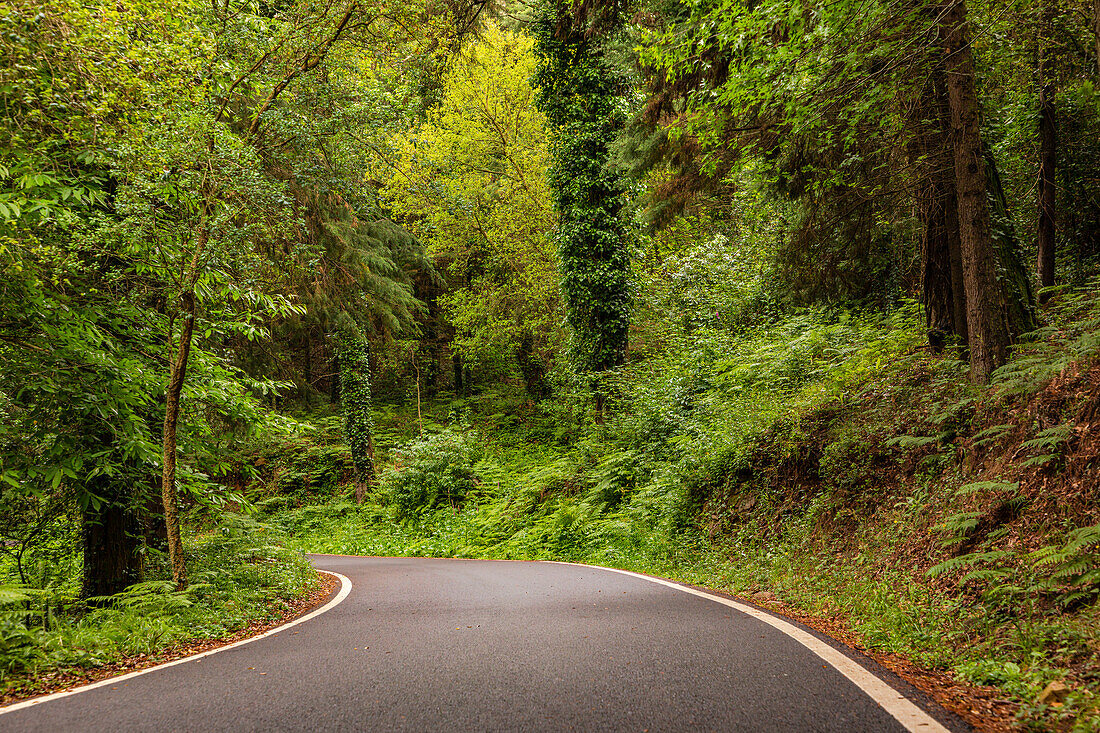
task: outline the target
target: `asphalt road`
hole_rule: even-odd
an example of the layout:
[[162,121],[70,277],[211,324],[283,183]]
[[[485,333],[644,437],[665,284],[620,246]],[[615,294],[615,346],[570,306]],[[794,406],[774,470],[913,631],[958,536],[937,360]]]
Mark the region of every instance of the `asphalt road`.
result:
[[[350,730],[807,731],[903,731],[901,722],[829,662],[768,623],[710,599],[613,571],[551,563],[315,556],[316,567],[346,575],[354,586],[349,596],[328,611],[280,633],[206,657],[0,715],[0,731],[210,731]],[[909,730],[962,729],[959,722],[916,696],[895,679],[880,675],[936,718],[905,717]]]

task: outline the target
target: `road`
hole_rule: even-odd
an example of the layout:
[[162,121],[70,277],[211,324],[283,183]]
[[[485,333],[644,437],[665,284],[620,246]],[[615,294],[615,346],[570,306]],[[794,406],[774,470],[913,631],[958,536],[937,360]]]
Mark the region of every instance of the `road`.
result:
[[354,587],[340,603],[294,627],[224,651],[22,708],[0,710],[0,731],[209,731],[354,730],[801,731],[919,731],[966,730],[965,726],[887,674],[826,638],[741,606],[637,576],[599,568],[554,563],[313,556],[316,567],[344,575]]

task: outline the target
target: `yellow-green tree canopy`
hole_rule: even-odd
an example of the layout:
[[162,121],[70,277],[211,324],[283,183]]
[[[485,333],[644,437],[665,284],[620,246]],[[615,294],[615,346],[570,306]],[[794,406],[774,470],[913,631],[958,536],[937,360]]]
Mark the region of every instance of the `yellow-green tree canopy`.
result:
[[457,331],[454,348],[472,360],[498,363],[530,336],[537,351],[558,340],[560,309],[553,248],[549,238],[554,219],[546,176],[549,159],[544,117],[534,106],[532,39],[490,24],[480,38],[466,47],[445,76],[441,100],[422,125],[393,142],[400,155],[383,195],[397,220],[429,246],[429,252],[443,265],[454,289],[441,299],[447,316]]

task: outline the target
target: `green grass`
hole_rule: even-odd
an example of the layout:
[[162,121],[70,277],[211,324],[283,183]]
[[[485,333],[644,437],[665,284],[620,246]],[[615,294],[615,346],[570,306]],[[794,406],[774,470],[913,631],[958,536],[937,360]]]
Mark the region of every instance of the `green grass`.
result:
[[50,674],[95,669],[136,655],[158,656],[174,646],[193,641],[227,637],[254,623],[278,620],[290,607],[289,603],[316,588],[316,574],[301,553],[287,548],[277,533],[244,517],[227,515],[216,525],[187,539],[190,583],[186,590],[177,592],[169,579],[156,579],[141,583],[118,595],[101,599],[98,606],[87,606],[76,599],[73,589],[56,588],[49,594],[8,584],[0,595],[0,694],[34,694],[49,678]]

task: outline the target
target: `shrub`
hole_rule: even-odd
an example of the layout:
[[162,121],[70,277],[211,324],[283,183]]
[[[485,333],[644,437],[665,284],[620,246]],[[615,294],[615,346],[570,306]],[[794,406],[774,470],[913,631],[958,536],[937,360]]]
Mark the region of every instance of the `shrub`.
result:
[[454,506],[462,503],[478,484],[475,466],[482,456],[475,435],[446,430],[409,441],[395,450],[395,465],[381,476],[382,497],[393,507],[397,517],[403,519],[427,513],[444,504]]

